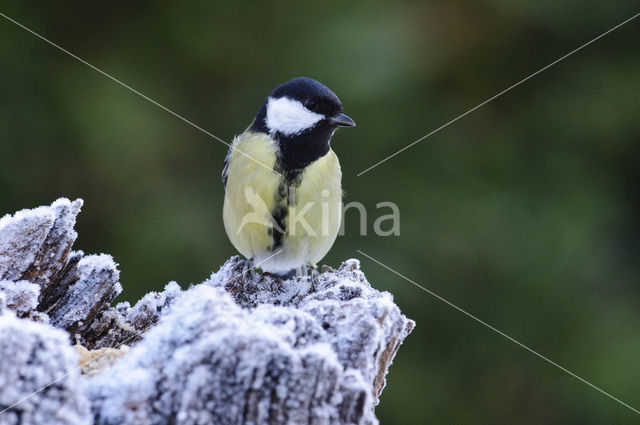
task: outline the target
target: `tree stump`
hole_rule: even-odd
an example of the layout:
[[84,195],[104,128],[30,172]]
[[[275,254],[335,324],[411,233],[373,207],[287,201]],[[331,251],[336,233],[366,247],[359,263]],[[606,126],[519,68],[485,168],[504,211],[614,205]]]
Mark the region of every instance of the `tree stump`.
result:
[[401,313],[390,294],[373,289],[366,279],[357,260],[348,260],[339,267],[284,281],[267,274],[258,274],[251,263],[234,256],[207,280],[184,291],[173,281],[161,292],[149,293],[132,306],[126,302],[110,306],[121,290],[118,267],[109,255],[88,255],[71,249],[77,235],[73,228],[83,200],[60,199],[48,207],[24,210],[0,220],[0,425],[40,423],[63,424],[377,424],[374,408],[384,387],[387,370],[402,342],[415,325]]

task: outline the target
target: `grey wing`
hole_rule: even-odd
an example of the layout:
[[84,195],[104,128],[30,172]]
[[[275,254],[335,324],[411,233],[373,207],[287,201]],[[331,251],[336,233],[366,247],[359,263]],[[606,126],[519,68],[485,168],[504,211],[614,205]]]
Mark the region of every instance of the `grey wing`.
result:
[[228,151],[224,160],[222,174],[221,178],[223,185],[223,186],[226,190],[226,186],[228,175],[227,176],[228,171],[231,154],[232,149],[231,147]]

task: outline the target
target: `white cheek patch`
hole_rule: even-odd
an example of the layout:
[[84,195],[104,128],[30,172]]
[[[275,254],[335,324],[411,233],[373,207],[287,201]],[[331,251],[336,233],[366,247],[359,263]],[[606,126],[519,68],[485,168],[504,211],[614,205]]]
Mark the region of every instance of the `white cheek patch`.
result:
[[287,136],[298,134],[312,127],[324,118],[324,116],[309,110],[299,101],[284,97],[276,99],[272,97],[268,99],[266,114],[266,124],[271,132],[279,132]]

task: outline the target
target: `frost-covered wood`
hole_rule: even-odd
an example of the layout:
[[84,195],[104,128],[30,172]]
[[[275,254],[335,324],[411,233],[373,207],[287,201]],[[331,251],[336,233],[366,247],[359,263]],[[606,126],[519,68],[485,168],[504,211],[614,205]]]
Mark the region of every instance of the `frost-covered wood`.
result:
[[63,331],[44,324],[17,318],[6,306],[6,295],[0,292],[0,412],[0,425],[45,424],[83,425],[92,423],[88,400],[81,390],[80,373],[77,367],[77,355],[69,343],[68,335]]
[[377,423],[373,411],[390,362],[401,342],[414,326],[393,303],[390,295],[373,290],[360,271],[356,260],[347,261],[339,270],[283,282],[251,271],[249,263],[234,257],[207,281],[179,295],[174,303],[162,314],[158,323],[132,351],[109,370],[90,380],[90,395],[98,423],[135,423],[143,418],[155,424],[175,421],[179,423],[217,423],[232,424],[303,423],[320,424]]
[[68,253],[78,234],[73,230],[76,218],[82,205],[82,199],[71,202],[64,198],[54,202],[51,206],[19,211],[13,216],[8,215],[0,219],[0,279],[11,280],[26,280],[40,284],[43,296],[65,266]]
[[[12,310],[20,317],[32,317],[37,307],[40,288],[37,284],[22,280],[14,282],[8,280],[0,281],[0,292],[3,296],[3,308],[7,308]],[[45,316],[38,316],[40,319]]]
[[90,324],[97,315],[110,306],[111,302],[122,290],[116,265],[109,255],[86,256],[81,252],[71,252],[71,248],[77,237],[74,227],[77,215],[83,204],[82,200],[70,201],[62,197],[49,207],[41,207],[29,210],[23,210],[0,219],[0,280],[7,282],[23,281],[6,292],[13,294],[37,290],[38,300],[36,308],[25,309],[25,303],[15,309],[22,316],[42,317],[45,312],[51,323],[70,332],[77,341],[92,346]]
[[[280,306],[309,314],[322,329],[317,341],[328,342],[344,367],[359,370],[367,382],[373,386],[375,403],[385,384],[384,376],[390,363],[403,340],[413,328],[414,323],[402,315],[390,294],[373,289],[361,271],[358,260],[348,260],[336,271],[326,267],[323,273],[313,273],[311,276],[282,282],[273,280],[269,275],[260,275],[250,270],[251,264],[234,256],[223,268],[205,283],[214,286],[223,286],[234,298],[237,304],[246,309],[271,306]],[[266,320],[280,320],[280,309],[268,310]]]
[[[78,357],[70,342],[101,351],[90,352],[79,346],[78,351],[86,359],[97,359],[94,367],[82,367],[92,376],[79,377],[77,370],[64,378],[69,396],[47,399],[49,392],[41,391],[31,404],[21,403],[14,407],[30,406],[31,413],[41,415],[58,405],[58,413],[68,410],[75,423],[54,415],[46,423],[149,424],[175,423],[180,424],[376,424],[374,409],[383,388],[388,368],[404,338],[410,333],[415,323],[403,316],[389,293],[374,290],[359,268],[358,260],[349,260],[337,268],[286,281],[255,272],[251,263],[234,256],[203,283],[184,291],[173,281],[161,292],[148,294],[132,306],[127,302],[111,307],[110,303],[121,290],[116,263],[108,255],[88,256],[70,249],[77,236],[72,226],[83,202],[60,199],[51,206],[24,211],[0,219],[0,323],[11,329],[11,333],[0,333],[3,360],[0,366],[0,408],[13,404],[42,382],[36,381],[14,382],[10,377],[63,375]],[[16,409],[0,413],[0,424],[16,422]],[[55,364],[58,369],[46,373],[38,372]],[[31,346],[30,355],[19,354]],[[55,328],[67,330],[68,337]]]

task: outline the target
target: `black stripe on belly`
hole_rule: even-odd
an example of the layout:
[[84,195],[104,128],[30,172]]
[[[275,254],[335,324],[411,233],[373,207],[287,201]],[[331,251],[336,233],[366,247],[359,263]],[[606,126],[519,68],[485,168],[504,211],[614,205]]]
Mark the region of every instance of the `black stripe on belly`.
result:
[[291,206],[295,205],[296,201],[295,196],[297,187],[299,187],[302,177],[303,169],[284,169],[279,160],[275,163],[274,170],[282,175],[274,197],[275,198],[274,207],[271,212],[272,218],[277,226],[272,227],[267,230],[272,239],[272,244],[269,250],[273,252],[283,246],[283,239],[287,232],[286,225],[286,220]]
[[[286,218],[288,214],[288,207],[285,205],[279,205],[281,204],[275,206],[271,213],[277,227],[272,227],[268,229],[269,234],[273,240],[271,248],[270,246],[270,251],[274,251],[279,248],[283,245],[284,232],[286,233]],[[283,232],[279,232],[278,228],[282,230]]]

